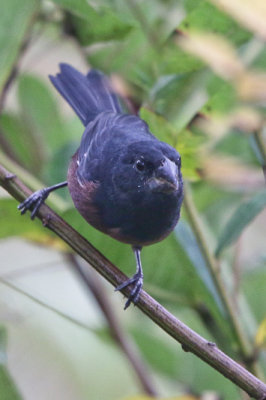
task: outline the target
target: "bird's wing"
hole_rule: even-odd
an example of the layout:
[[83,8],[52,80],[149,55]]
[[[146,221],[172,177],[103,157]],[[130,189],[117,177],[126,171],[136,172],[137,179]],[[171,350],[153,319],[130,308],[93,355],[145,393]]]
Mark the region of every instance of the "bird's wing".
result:
[[78,177],[81,182],[85,180],[97,180],[101,170],[101,164],[112,157],[120,151],[123,146],[127,146],[136,141],[146,140],[147,138],[151,138],[154,136],[149,132],[148,125],[138,117],[131,115],[123,114],[119,114],[111,112],[103,112],[94,120],[88,124],[83,134],[78,154],[77,162],[78,166],[77,171]]

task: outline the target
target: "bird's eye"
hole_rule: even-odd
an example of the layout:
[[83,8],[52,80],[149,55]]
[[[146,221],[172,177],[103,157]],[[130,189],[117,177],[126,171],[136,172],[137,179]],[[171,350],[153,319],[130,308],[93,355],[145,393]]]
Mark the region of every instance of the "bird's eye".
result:
[[176,165],[179,167],[181,167],[181,158],[179,157],[176,161]]
[[138,171],[143,171],[145,167],[145,165],[143,161],[141,160],[137,160],[135,164]]

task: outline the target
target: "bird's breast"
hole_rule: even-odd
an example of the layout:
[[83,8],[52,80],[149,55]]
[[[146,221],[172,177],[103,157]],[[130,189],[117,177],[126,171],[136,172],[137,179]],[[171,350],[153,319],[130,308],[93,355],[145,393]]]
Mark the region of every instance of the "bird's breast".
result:
[[127,204],[124,202],[118,205],[118,201],[111,206],[112,212],[108,209],[106,213],[107,219],[107,223],[110,227],[108,234],[118,240],[129,244],[142,246],[151,244],[162,240],[169,235],[174,228],[179,218],[181,201],[178,196],[161,196],[156,193],[150,201],[142,203],[130,199]]

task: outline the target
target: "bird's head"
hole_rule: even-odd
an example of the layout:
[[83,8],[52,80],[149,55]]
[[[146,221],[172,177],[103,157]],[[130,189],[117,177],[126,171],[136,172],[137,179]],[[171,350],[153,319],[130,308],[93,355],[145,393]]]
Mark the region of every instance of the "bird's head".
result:
[[172,147],[162,142],[151,140],[136,142],[128,146],[126,150],[120,154],[119,159],[113,171],[113,182],[116,188],[121,192],[127,193],[132,192],[142,195],[153,193],[160,193],[166,195],[177,195],[182,192],[182,188],[181,161],[179,153]]

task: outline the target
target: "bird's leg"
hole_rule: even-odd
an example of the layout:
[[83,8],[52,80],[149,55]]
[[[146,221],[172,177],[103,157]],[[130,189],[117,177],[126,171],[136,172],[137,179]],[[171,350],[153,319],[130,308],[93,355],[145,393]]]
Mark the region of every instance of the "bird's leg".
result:
[[139,297],[143,284],[143,274],[141,262],[140,253],[142,248],[139,246],[132,246],[132,248],[134,252],[136,260],[136,273],[131,278],[127,280],[116,288],[117,292],[128,286],[132,284],[134,284],[128,299],[125,305],[124,309],[127,309],[130,305],[132,301],[135,305],[138,301]]
[[35,217],[40,207],[44,202],[48,196],[51,192],[60,188],[63,187],[67,186],[67,181],[65,181],[57,184],[37,191],[32,194],[26,199],[21,203],[19,204],[18,208],[21,212],[21,215],[25,213],[26,213],[27,210],[32,210],[31,215],[31,217],[32,221]]

